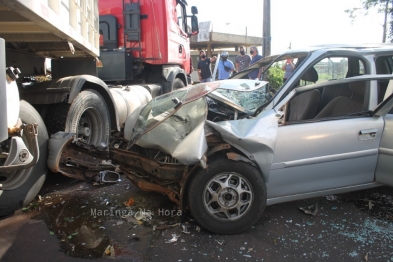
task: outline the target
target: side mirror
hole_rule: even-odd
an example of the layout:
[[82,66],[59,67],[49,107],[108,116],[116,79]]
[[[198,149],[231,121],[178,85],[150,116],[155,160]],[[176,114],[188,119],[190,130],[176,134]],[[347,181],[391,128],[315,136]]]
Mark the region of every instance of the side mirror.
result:
[[199,33],[198,20],[198,19],[194,14],[191,18],[191,27],[192,35],[198,34]]
[[191,12],[193,15],[198,14],[198,10],[196,6],[192,6],[191,8]]

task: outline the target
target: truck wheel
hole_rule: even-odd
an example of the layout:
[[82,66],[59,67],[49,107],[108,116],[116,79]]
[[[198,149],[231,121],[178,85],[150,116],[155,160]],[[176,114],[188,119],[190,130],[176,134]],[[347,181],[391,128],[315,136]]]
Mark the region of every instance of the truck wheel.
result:
[[53,134],[59,131],[62,131],[76,133],[78,138],[82,138],[86,142],[97,146],[104,142],[108,144],[110,133],[110,117],[108,108],[102,96],[96,90],[85,90],[78,94],[78,95],[74,100],[71,105],[63,103],[54,105],[50,108],[46,118],[47,127],[50,134]]
[[65,129],[66,132],[72,132],[76,133],[78,138],[82,138],[87,143],[95,145],[99,145],[103,142],[108,146],[110,134],[110,116],[108,108],[103,97],[95,90],[84,90],[75,98],[70,107],[66,122]]
[[262,176],[256,168],[244,162],[236,161],[232,161],[225,158],[218,158],[208,165],[207,169],[201,169],[199,172],[195,173],[189,182],[188,193],[188,201],[191,214],[200,225],[211,232],[219,234],[234,234],[239,233],[247,229],[257,222],[261,217],[266,205],[266,187]]
[[173,83],[173,86],[172,91],[185,87],[184,83],[181,79],[177,78],[176,78]]
[[[37,163],[33,167],[16,171],[12,174],[4,174],[0,173],[0,182],[3,186],[3,190],[0,190],[0,216],[6,215],[11,213],[17,209],[31,202],[40,190],[45,180],[47,172],[47,167],[46,162],[47,158],[48,134],[44,123],[39,113],[30,104],[23,100],[20,103],[20,118],[23,123],[38,123],[38,136],[37,134],[40,155]],[[22,135],[22,138],[26,144],[27,148],[30,150],[32,146],[28,144],[26,139]],[[15,189],[7,190],[7,187],[11,187]]]

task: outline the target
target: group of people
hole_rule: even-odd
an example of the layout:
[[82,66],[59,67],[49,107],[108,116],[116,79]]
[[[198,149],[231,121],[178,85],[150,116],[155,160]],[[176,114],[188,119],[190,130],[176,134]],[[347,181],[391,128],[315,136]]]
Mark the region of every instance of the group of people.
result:
[[[246,54],[245,47],[241,46],[239,49],[240,54],[236,58],[235,62],[236,68],[231,60],[228,60],[228,52],[225,51],[221,53],[220,61],[218,63],[218,80],[224,80],[229,78],[235,70],[238,72],[257,62],[259,60],[263,57],[258,53],[258,49],[254,46],[250,47],[250,53],[251,57]],[[216,62],[217,58],[216,56],[210,57],[206,57],[206,53],[204,50],[200,50],[199,55],[200,59],[198,63],[198,74],[200,82],[212,82],[212,74],[210,64]],[[248,74],[249,78],[252,79],[260,78],[260,73],[258,69],[257,69]]]

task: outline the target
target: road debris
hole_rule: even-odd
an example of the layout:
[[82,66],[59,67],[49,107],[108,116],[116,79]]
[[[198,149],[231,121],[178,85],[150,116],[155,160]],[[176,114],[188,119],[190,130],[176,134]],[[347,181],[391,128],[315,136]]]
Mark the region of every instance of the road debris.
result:
[[299,207],[299,209],[303,211],[306,214],[313,215],[311,216],[316,216],[318,212],[318,200],[317,202],[309,206],[303,207]]
[[179,223],[175,223],[177,224],[168,225],[164,225],[156,226],[156,228],[154,229],[159,230],[163,230],[179,226],[181,224]]
[[134,217],[139,221],[141,220],[146,221],[148,221],[152,219],[152,213],[149,211],[145,211],[141,209],[139,211],[135,213]]
[[177,242],[177,241],[180,236],[181,235],[172,234],[172,239],[165,241],[165,243],[170,243]]
[[122,218],[128,222],[126,223],[137,225],[142,225],[143,223],[142,221],[138,221],[137,219],[130,215],[124,215],[120,218]]
[[224,242],[224,240],[219,240],[215,239],[216,242],[220,245],[222,245]]
[[182,226],[181,224],[182,229],[182,233],[189,234],[190,234],[190,231],[188,230],[188,226],[183,224]]
[[364,260],[367,262],[368,261],[368,257],[369,253],[368,251],[364,257]]
[[334,201],[338,200],[338,197],[334,195],[329,195],[325,197],[326,199],[326,200],[330,201]]
[[134,206],[135,200],[133,198],[129,198],[128,201],[127,200],[124,204],[128,207],[132,206],[133,204]]

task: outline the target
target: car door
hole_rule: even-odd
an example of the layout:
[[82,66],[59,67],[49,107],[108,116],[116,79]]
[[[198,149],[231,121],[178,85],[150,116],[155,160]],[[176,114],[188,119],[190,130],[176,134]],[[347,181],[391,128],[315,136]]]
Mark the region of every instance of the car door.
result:
[[[376,87],[373,80],[378,76],[364,76],[356,78],[329,81],[306,87],[301,87],[296,89],[278,105],[274,108],[277,112],[284,111],[283,119],[278,129],[276,145],[268,183],[268,199],[289,198],[295,199],[301,195],[315,196],[322,195],[329,190],[355,188],[361,189],[371,186],[375,180],[374,176],[378,158],[379,147],[385,123],[383,116],[373,115],[368,107],[370,94],[375,91]],[[290,120],[295,110],[294,102],[296,97],[311,92],[318,93],[323,88],[342,88],[343,85],[351,86],[351,90],[363,90],[362,98],[355,91],[347,97],[341,96],[334,98],[345,102],[343,104],[337,103],[338,114],[323,114],[324,107],[318,113],[318,100],[311,106],[315,109],[309,109],[309,99],[299,99],[297,104],[302,109],[315,110],[315,115],[302,112],[298,115],[305,115],[300,119]],[[356,99],[362,105],[351,111],[346,109]],[[325,106],[331,107],[333,100]]]
[[[383,183],[388,185],[393,186],[393,111],[390,104],[393,104],[389,100],[389,96],[392,96],[393,90],[393,81],[390,81],[389,85],[386,92],[384,101],[385,105],[382,104],[378,109],[376,113],[383,116],[386,115],[384,118],[385,124],[379,148],[379,153],[377,166],[375,174],[375,178],[377,182]],[[389,109],[390,111],[386,113]]]

